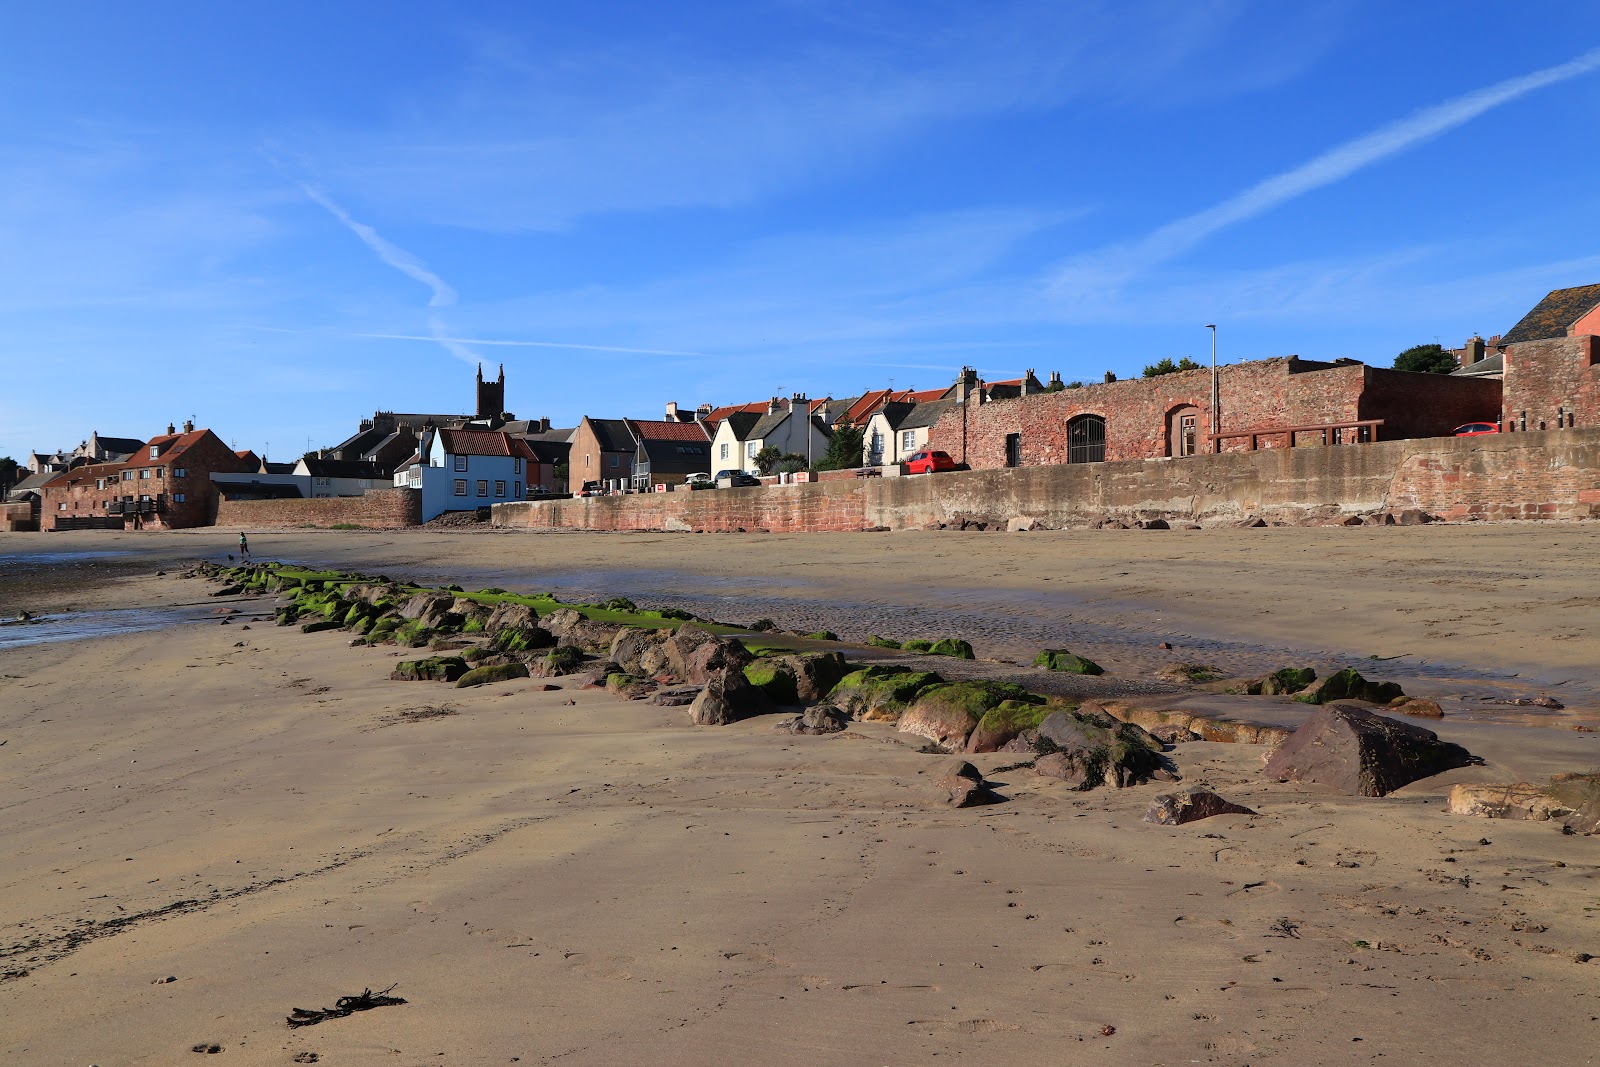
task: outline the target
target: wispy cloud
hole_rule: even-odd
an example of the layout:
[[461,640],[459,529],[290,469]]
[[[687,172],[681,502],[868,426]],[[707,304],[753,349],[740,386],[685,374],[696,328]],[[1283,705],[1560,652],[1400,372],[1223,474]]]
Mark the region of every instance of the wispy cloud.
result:
[[1056,295],[1072,299],[1099,299],[1147,270],[1180,257],[1220,231],[1266,213],[1291,200],[1337,182],[1369,166],[1465,124],[1491,110],[1533,92],[1600,69],[1600,47],[1570,61],[1491,85],[1424,109],[1336,147],[1295,168],[1266,179],[1216,205],[1163,226],[1138,241],[1079,258],[1058,271],[1051,288]]
[[597,345],[568,342],[509,339],[458,338],[433,335],[425,336],[389,333],[359,333],[354,335],[363,338],[384,340],[448,342],[461,345],[516,347],[564,349],[625,354],[639,354],[699,358],[712,358],[709,354],[701,352],[646,348]]
[[[455,305],[458,295],[455,289],[428,268],[418,257],[387,240],[372,227],[355,219],[341,206],[320,190],[302,181],[300,187],[307,197],[323,208],[354,234],[387,265],[429,288],[431,293],[427,306],[432,309]],[[477,365],[479,356],[461,342],[449,336],[447,326],[437,311],[428,313],[427,323],[430,333],[429,339],[437,343],[452,355],[469,364]]]

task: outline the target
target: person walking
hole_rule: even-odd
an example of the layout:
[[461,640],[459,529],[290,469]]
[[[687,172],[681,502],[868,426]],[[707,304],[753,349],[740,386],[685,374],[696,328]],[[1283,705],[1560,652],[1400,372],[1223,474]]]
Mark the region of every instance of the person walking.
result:
[[239,538],[239,550],[242,562],[250,560],[250,551],[246,534],[241,531]]

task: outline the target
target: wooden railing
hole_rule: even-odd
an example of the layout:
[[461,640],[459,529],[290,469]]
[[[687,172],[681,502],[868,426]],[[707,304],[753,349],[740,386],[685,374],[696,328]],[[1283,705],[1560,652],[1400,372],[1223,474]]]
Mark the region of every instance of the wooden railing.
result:
[[1288,448],[1296,447],[1298,434],[1320,432],[1321,438],[1317,445],[1366,443],[1378,440],[1378,428],[1384,424],[1383,418],[1322,424],[1264,427],[1206,435],[1216,451],[1220,451],[1222,441],[1249,438],[1249,451],[1259,450],[1259,438],[1281,435],[1288,435]]

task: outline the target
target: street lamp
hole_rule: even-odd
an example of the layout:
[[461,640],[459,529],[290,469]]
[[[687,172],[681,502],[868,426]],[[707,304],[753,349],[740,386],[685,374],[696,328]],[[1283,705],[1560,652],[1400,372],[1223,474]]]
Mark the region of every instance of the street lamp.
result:
[[1216,359],[1216,332],[1217,328],[1215,324],[1207,324],[1206,328],[1211,331],[1211,340],[1212,354],[1211,361],[1212,379],[1211,418],[1213,433],[1213,452],[1221,452],[1220,431],[1219,394],[1217,364]]

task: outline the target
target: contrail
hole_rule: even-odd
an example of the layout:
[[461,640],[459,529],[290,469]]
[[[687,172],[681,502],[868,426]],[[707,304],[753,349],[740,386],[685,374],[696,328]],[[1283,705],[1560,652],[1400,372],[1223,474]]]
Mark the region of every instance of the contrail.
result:
[[1495,108],[1533,92],[1600,69],[1600,48],[1595,48],[1570,61],[1491,85],[1417,112],[1339,146],[1294,169],[1269,178],[1212,207],[1163,226],[1131,245],[1112,248],[1065,267],[1055,280],[1054,289],[1077,288],[1080,283],[1102,286],[1119,284],[1143,270],[1182,255],[1218,231],[1260,215],[1288,201],[1338,181],[1370,165],[1451,130]]
[[426,336],[383,333],[361,333],[353,335],[361,338],[408,341],[431,341],[461,345],[522,347],[552,348],[630,354],[644,354],[701,358],[713,358],[709,354],[697,352],[595,345],[563,342],[523,340],[501,340],[474,338],[458,338],[438,335]]
[[[314,202],[325,209],[373,251],[381,261],[429,288],[431,293],[427,306],[431,308],[449,307],[456,302],[457,294],[453,287],[427,268],[420,259],[383,238],[374,228],[356,220],[338,204],[319,190],[301,181],[300,188]],[[438,315],[430,313],[428,320],[430,335],[427,339],[439,344],[452,355],[469,364],[477,365],[479,357],[460,342],[449,337],[445,325]]]

